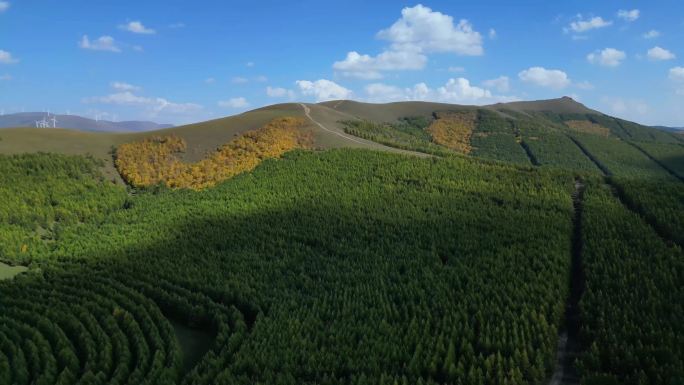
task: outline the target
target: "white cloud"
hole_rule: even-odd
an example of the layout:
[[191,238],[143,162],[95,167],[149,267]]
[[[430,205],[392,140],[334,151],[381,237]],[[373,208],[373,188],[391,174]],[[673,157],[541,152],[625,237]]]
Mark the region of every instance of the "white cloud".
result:
[[497,33],[495,29],[491,28],[488,33],[489,38],[493,40],[494,39],[496,39],[497,35]]
[[626,58],[625,52],[612,48],[604,48],[606,49],[596,51],[587,55],[587,60],[593,64],[597,64],[608,67],[615,67],[620,65],[622,61]]
[[203,107],[200,105],[192,103],[177,103],[171,102],[164,98],[153,98],[136,95],[130,91],[123,91],[104,96],[87,98],[82,101],[85,103],[92,103],[107,104],[129,106],[137,106],[146,108],[151,116],[155,116],[162,112],[174,114],[182,114],[200,111]]
[[469,79],[462,78],[452,79],[454,78],[448,80],[445,85],[437,89],[437,93],[439,97],[439,100],[454,102],[475,102],[481,99],[491,99],[492,95],[490,91],[485,89],[470,85]]
[[648,113],[650,109],[649,105],[644,101],[636,99],[626,99],[618,97],[605,97],[600,100],[608,108],[611,113],[627,117],[642,117]]
[[112,88],[118,91],[140,91],[142,87],[140,87],[123,82],[121,82],[115,81],[110,84]]
[[1,13],[5,11],[10,8],[10,3],[6,1],[0,1],[0,13]]
[[154,29],[148,28],[143,25],[140,21],[132,21],[128,23],[123,25],[119,25],[119,29],[138,34],[155,34],[156,32]]
[[390,85],[379,83],[374,83],[366,86],[365,91],[367,98],[366,100],[370,102],[383,103],[396,101],[425,100],[435,91],[429,89],[429,87],[424,83],[419,83],[410,88],[402,88]]
[[134,45],[133,47],[132,45],[132,49],[137,52],[144,52],[144,48],[142,46],[138,45]]
[[581,82],[575,83],[574,86],[582,90],[591,90],[595,88],[595,86],[591,83],[587,81],[583,81]]
[[674,67],[669,70],[669,78],[674,81],[684,82],[684,67]]
[[477,56],[483,54],[482,39],[480,33],[474,30],[472,26],[467,20],[462,19],[455,26],[453,17],[441,13],[419,4],[413,7],[407,7],[402,10],[402,17],[389,28],[379,32],[378,37],[391,42],[393,49],[398,51],[415,50],[426,52],[450,52],[465,55]]
[[626,21],[631,22],[635,21],[636,20],[640,17],[640,12],[637,8],[632,10],[619,10],[617,13],[618,18],[620,18]]
[[377,38],[390,42],[390,47],[376,56],[361,54],[355,51],[349,52],[344,60],[335,62],[332,67],[346,76],[368,79],[381,79],[383,71],[411,70],[418,70],[424,68],[428,60],[426,54],[438,52],[446,52],[474,56],[483,55],[482,38],[480,33],[474,30],[471,24],[464,19],[455,24],[452,17],[419,4],[413,7],[407,7],[402,10],[402,17],[388,28],[378,32]]
[[350,99],[353,95],[352,91],[332,81],[325,79],[321,79],[314,81],[300,80],[296,81],[296,84],[304,95],[315,97],[316,101],[323,101],[341,99]]
[[641,35],[646,39],[651,39],[659,37],[661,34],[659,31],[655,30],[651,30]]
[[207,78],[203,81],[207,84],[214,84],[216,82],[215,78],[211,77]]
[[482,84],[486,87],[495,89],[500,92],[508,92],[510,88],[510,82],[508,76],[502,76],[493,79],[485,80]]
[[184,28],[186,27],[185,23],[181,22],[177,22],[177,23],[170,24],[168,27],[172,29],[179,29]]
[[342,61],[335,62],[332,67],[336,70],[341,71],[343,75],[363,79],[377,79],[382,77],[381,71],[408,70],[418,70],[424,68],[427,61],[427,57],[419,52],[403,51],[386,51],[374,57],[367,55],[362,55],[354,51],[348,53],[346,58]]
[[120,48],[116,46],[115,40],[110,36],[102,36],[92,42],[87,35],[84,35],[79,43],[80,48],[85,49],[91,50],[108,51],[117,53],[122,52]]
[[226,108],[238,109],[250,107],[250,103],[243,97],[235,97],[237,98],[232,98],[228,100],[223,101],[219,101],[217,104],[221,107]]
[[602,17],[593,17],[589,19],[584,19],[582,15],[577,15],[577,20],[570,23],[569,27],[564,28],[566,33],[570,31],[577,33],[580,33],[595,29],[607,27],[613,24],[613,22],[604,20]]
[[379,83],[368,84],[365,88],[366,100],[370,102],[384,102],[416,100],[463,104],[480,104],[478,105],[517,100],[515,97],[495,95],[489,90],[471,85],[468,79],[462,78],[451,78],[443,86],[433,89],[424,83],[419,83],[411,87],[405,88]]
[[255,65],[255,63],[251,61],[247,62],[244,64],[248,67],[254,67]]
[[465,68],[460,66],[452,66],[448,68],[448,71],[454,73],[460,73],[465,72]]
[[673,81],[676,87],[676,93],[680,95],[684,95],[684,67],[674,67],[669,70],[669,79]]
[[260,82],[267,82],[268,80],[269,79],[265,76],[261,75],[262,76],[257,76],[255,79],[255,81]]
[[294,91],[290,90],[280,87],[272,87],[268,86],[266,89],[266,93],[268,97],[277,98],[281,98],[286,97],[290,99],[294,99],[295,95]]
[[249,82],[249,79],[248,79],[244,77],[239,77],[239,76],[237,77],[233,77],[231,80],[232,83],[237,84],[244,84]]
[[521,80],[534,85],[555,89],[562,89],[571,84],[571,82],[566,73],[560,70],[551,70],[541,67],[531,67],[531,68],[521,71],[518,75]]
[[3,74],[5,75],[0,75],[0,81],[9,81],[13,79],[13,77],[12,76],[8,74]]
[[0,49],[0,64],[10,64],[17,63],[19,60],[13,57],[13,56],[10,52],[6,51]]
[[662,48],[658,46],[655,46],[647,51],[647,56],[650,60],[657,61],[671,60],[676,57],[673,53],[666,49]]

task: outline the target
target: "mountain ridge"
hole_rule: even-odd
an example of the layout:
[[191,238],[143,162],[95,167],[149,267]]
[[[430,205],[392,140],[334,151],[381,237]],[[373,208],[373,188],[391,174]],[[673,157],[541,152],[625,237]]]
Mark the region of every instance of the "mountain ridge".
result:
[[7,114],[0,116],[0,128],[36,127],[36,121],[47,120],[49,125],[53,125],[50,119],[56,118],[56,128],[63,128],[94,132],[133,132],[148,131],[173,127],[175,125],[168,124],[164,124],[148,121],[119,121],[97,120],[84,117],[78,115],[64,114],[48,114],[41,112],[24,112],[20,113]]

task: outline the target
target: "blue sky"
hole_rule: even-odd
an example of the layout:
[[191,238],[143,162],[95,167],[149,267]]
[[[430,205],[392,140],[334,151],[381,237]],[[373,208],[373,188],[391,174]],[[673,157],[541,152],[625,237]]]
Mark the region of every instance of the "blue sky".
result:
[[463,104],[486,104],[502,101],[551,98],[567,95],[603,112],[644,123],[684,126],[684,2],[678,0],[642,1],[611,0],[599,1],[427,1],[421,2],[389,1],[136,1],[0,0],[0,107],[4,112],[37,111],[67,112],[116,120],[145,119],[179,124],[230,115],[265,105],[295,100],[312,102],[341,98],[378,102],[405,100],[431,100]]

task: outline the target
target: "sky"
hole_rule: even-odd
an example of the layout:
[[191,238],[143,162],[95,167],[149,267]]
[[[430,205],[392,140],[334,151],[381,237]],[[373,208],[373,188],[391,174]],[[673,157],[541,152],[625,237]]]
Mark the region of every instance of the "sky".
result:
[[422,100],[481,105],[517,100],[533,100],[570,96],[598,111],[645,124],[684,127],[684,0],[635,1],[621,0],[584,1],[500,0],[465,1],[443,0],[416,2],[401,1],[313,0],[291,1],[153,1],[0,0],[0,113],[46,110],[111,120],[151,120],[161,123],[183,124],[236,114],[266,105],[295,101],[314,102],[336,99],[351,99],[369,102]]

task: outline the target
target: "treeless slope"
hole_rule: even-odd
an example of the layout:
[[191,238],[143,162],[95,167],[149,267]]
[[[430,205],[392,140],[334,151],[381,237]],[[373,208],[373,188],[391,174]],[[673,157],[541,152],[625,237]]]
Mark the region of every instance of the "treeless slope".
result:
[[438,111],[471,109],[477,107],[451,104],[413,101],[405,102],[398,102],[383,104],[366,103],[346,100],[330,101],[318,104],[324,106],[351,116],[361,119],[369,120],[377,122],[392,122],[402,117],[417,116],[431,116],[433,112]]
[[411,151],[403,150],[391,147],[345,133],[342,121],[359,119],[358,117],[336,110],[324,104],[301,104],[302,108],[306,112],[306,116],[314,123],[314,138],[315,146],[319,148],[334,148],[343,147],[362,148],[407,154],[422,157],[428,156],[427,154]]
[[529,111],[535,111],[539,112],[544,111],[548,111],[558,113],[598,114],[603,115],[600,112],[590,109],[582,104],[569,97],[565,96],[565,97],[555,99],[531,101],[524,101],[504,103],[499,103],[485,107],[498,110],[505,109],[509,109],[522,112]]

